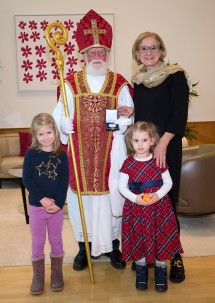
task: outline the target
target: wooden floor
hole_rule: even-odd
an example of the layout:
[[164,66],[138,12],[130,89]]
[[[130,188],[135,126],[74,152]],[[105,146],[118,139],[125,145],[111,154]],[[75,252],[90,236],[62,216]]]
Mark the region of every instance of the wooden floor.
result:
[[186,271],[186,280],[182,283],[176,284],[169,281],[168,287],[168,291],[164,293],[159,293],[154,290],[154,272],[153,268],[149,268],[149,289],[145,291],[138,291],[135,287],[135,272],[131,270],[130,263],[127,263],[126,269],[120,270],[114,269],[109,262],[101,262],[93,263],[93,269],[95,280],[95,284],[91,284],[88,269],[79,272],[72,270],[71,264],[65,264],[63,269],[65,286],[64,290],[57,292],[52,292],[49,287],[50,271],[50,266],[46,264],[46,274],[45,291],[42,295],[33,296],[29,294],[29,288],[32,276],[32,270],[31,266],[21,267],[8,267],[0,268],[0,303],[29,303],[33,302],[48,303],[53,303],[57,302],[62,303],[66,302],[77,303],[89,303],[93,302],[100,303],[134,303],[139,302],[168,303],[210,303],[215,302],[215,256],[211,257],[191,258],[184,258],[184,263]]

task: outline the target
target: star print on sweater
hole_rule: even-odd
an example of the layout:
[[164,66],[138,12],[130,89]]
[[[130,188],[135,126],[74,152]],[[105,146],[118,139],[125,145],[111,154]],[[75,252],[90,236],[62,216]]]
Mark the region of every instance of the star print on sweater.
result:
[[58,174],[56,172],[57,166],[61,163],[60,159],[49,155],[49,160],[47,164],[43,163],[45,162],[43,160],[40,165],[36,166],[36,168],[38,171],[40,177],[43,173],[44,174],[48,176],[48,178],[52,178],[54,181],[56,176],[57,178]]

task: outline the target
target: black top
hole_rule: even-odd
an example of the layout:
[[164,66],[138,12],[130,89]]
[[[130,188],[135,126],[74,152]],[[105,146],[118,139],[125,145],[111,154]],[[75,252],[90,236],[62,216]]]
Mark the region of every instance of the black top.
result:
[[29,149],[26,153],[24,158],[23,173],[23,183],[29,192],[29,204],[34,206],[41,207],[40,200],[45,197],[49,198],[54,199],[57,206],[61,208],[64,206],[66,198],[68,186],[68,161],[66,153],[63,150],[59,156],[53,156],[51,152],[47,152],[40,150]]
[[187,119],[188,106],[189,96],[189,88],[183,71],[180,71],[168,76],[166,80],[156,87],[150,88],[145,87],[143,84],[134,84],[134,95],[135,117],[135,122],[140,121],[149,121],[154,123],[159,129],[160,135],[163,135],[164,132],[169,132],[179,136],[183,138]]

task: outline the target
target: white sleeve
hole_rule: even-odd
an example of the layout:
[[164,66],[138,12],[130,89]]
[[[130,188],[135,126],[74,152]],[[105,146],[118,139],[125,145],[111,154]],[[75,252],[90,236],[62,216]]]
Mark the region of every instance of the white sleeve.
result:
[[128,185],[129,176],[127,174],[120,172],[119,177],[119,190],[122,195],[126,198],[132,202],[136,203],[135,202],[136,198],[136,195],[129,190]]
[[170,174],[168,170],[167,170],[162,174],[162,178],[163,184],[160,189],[156,192],[159,197],[159,199],[163,198],[170,190],[172,187],[173,182],[172,181]]
[[[123,106],[134,107],[134,104],[127,85],[125,85],[120,92],[118,99],[118,106]],[[126,134],[124,133],[127,131],[128,125],[120,125],[119,123],[119,130],[115,131],[114,133],[118,135]],[[134,120],[133,118],[130,119],[131,123],[129,124],[133,124]]]
[[118,101],[118,106],[125,106],[134,107],[134,105],[129,89],[127,85],[124,85],[119,94]]
[[[63,144],[67,144],[68,142],[68,135],[64,134],[61,129],[61,122],[62,116],[65,116],[64,106],[61,94],[59,98],[59,99],[53,111],[53,116],[55,120],[59,130],[60,134],[60,139]],[[72,93],[67,83],[65,83],[65,87],[67,99],[69,113],[69,117],[74,118],[74,112],[73,97]]]

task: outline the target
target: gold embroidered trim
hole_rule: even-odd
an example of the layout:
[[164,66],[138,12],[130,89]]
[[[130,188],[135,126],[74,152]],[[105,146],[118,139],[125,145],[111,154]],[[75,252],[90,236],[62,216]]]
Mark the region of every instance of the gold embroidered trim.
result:
[[99,29],[97,26],[97,20],[93,19],[92,18],[91,23],[92,29],[85,29],[84,31],[84,35],[88,35],[91,34],[93,35],[94,45],[97,44],[99,44],[99,34],[106,34],[106,29]]

